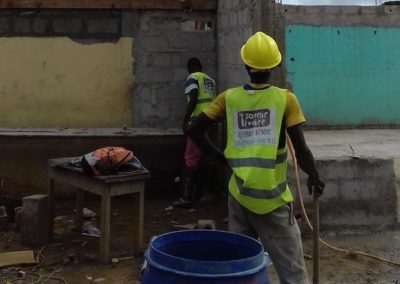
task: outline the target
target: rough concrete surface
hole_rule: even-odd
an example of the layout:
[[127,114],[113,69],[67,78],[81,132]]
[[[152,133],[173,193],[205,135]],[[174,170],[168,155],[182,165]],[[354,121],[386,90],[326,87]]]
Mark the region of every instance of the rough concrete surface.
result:
[[305,138],[316,159],[329,159],[346,158],[356,156],[367,158],[393,159],[400,158],[400,129],[354,129],[350,130],[312,130],[305,131]]
[[[400,153],[400,131],[396,129],[377,129],[375,130],[325,130],[305,131],[306,140],[315,158],[320,177],[326,184],[324,195],[320,199],[320,207],[321,229],[337,233],[378,232],[399,227],[400,199],[399,183],[400,177],[399,157]],[[299,169],[300,175],[301,190],[308,213],[312,213],[311,198],[307,192],[306,180],[307,176]],[[288,175],[292,191],[298,195],[294,168],[289,166]]]

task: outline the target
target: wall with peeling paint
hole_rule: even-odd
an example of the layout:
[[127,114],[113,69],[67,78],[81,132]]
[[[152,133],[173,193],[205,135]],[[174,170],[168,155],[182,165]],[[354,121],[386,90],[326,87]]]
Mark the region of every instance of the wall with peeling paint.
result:
[[400,125],[400,117],[397,112],[400,101],[399,91],[400,87],[398,78],[400,73],[400,6],[383,6],[373,7],[351,6],[294,6],[276,5],[273,15],[280,15],[275,18],[275,28],[273,32],[277,37],[284,55],[285,80],[281,84],[291,88],[296,94],[301,104],[307,120],[307,125],[322,127],[384,127]]
[[[49,158],[79,156],[105,145],[121,145],[133,150],[151,172],[152,179],[147,183],[146,194],[152,194],[158,190],[169,196],[180,193],[174,180],[180,173],[183,160],[184,141],[180,126],[187,106],[183,84],[187,76],[186,63],[191,56],[198,56],[204,65],[204,70],[216,79],[216,11],[172,10],[143,10],[49,9],[0,9],[0,119],[0,143],[6,151],[5,158],[14,162],[0,166],[0,179],[3,192],[16,195],[45,192],[47,184],[47,162]],[[76,129],[73,135],[60,136],[56,139],[49,137],[50,133],[60,134],[69,129]],[[150,127],[154,134],[149,136],[143,127]],[[96,131],[100,128],[110,130],[101,135]],[[3,137],[15,132],[15,136],[10,140]],[[136,135],[128,135],[132,129],[138,130]]]
[[286,30],[286,54],[287,78],[300,100],[310,123],[322,125],[349,125],[400,124],[400,117],[397,112],[400,102],[398,77],[400,73],[400,29],[396,28],[364,27],[339,27],[323,26],[317,27],[297,25],[287,25]]
[[133,63],[132,50],[133,38],[121,38],[116,42],[85,44],[76,42],[66,37],[41,38],[21,37],[0,38],[1,51],[0,56],[0,95],[1,99],[0,110],[0,126],[5,127],[83,127],[120,127],[125,124],[132,125],[133,121],[131,92],[134,80],[132,69]]

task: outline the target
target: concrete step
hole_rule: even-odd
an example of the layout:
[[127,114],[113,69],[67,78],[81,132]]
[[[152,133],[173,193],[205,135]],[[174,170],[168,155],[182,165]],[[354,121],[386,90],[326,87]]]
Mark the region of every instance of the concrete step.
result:
[[[321,178],[326,184],[325,192],[320,199],[320,216],[321,230],[344,231],[377,231],[399,228],[400,220],[400,129],[378,129],[376,130],[340,130],[306,131],[305,136],[308,144],[314,155]],[[301,190],[307,210],[310,217],[312,213],[311,198],[308,193],[306,185],[306,175],[299,169],[301,185]],[[293,167],[289,167],[288,174],[292,192],[296,192],[296,182]],[[298,200],[294,203],[298,206]]]

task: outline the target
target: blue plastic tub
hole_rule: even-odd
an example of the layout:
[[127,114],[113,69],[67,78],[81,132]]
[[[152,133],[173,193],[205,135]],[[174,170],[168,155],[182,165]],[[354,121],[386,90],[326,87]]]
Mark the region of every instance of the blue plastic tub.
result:
[[270,260],[265,257],[262,244],[251,238],[230,232],[209,230],[189,230],[168,233],[155,237],[151,240],[149,249],[145,252],[146,265],[142,277],[142,284],[179,283],[195,283],[242,284],[246,283],[269,284],[267,272],[267,265]]

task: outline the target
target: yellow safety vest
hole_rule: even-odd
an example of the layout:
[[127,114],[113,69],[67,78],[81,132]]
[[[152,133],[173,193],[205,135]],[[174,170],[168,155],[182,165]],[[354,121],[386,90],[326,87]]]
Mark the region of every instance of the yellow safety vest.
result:
[[[197,79],[199,86],[198,93],[198,97],[196,106],[192,113],[191,117],[197,116],[210,104],[215,97],[215,81],[210,77],[206,74],[201,72],[196,72],[189,75]],[[188,96],[188,100],[189,102],[189,98]]]
[[263,90],[245,90],[241,87],[229,89],[226,94],[227,143],[224,154],[233,172],[229,184],[229,190],[231,194],[239,203],[252,212],[259,214],[265,214],[293,200],[293,197],[286,181],[287,157],[287,145],[282,149],[278,149],[278,145],[285,107],[287,91],[276,87],[272,86]]

